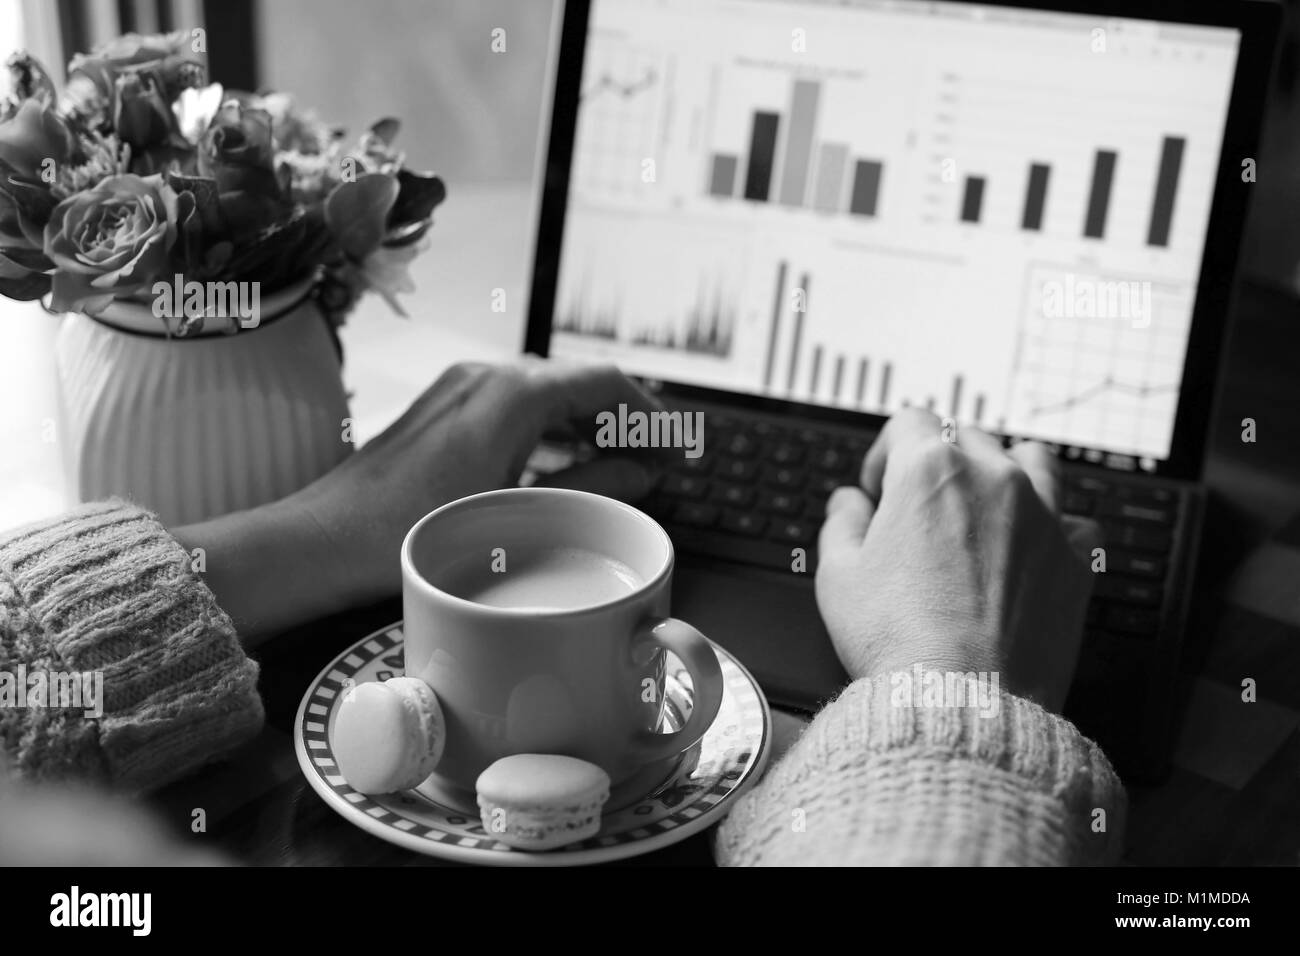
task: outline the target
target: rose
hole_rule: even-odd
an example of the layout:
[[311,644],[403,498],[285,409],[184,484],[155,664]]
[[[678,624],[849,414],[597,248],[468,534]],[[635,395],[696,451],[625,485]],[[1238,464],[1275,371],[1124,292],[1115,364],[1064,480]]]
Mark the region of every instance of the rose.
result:
[[130,174],[107,177],[94,188],[66,199],[54,209],[44,233],[44,251],[56,268],[52,282],[53,310],[98,312],[114,298],[126,296],[148,286],[165,271],[176,235],[177,196],[158,176],[144,178]]
[[74,160],[76,150],[73,135],[65,122],[45,103],[37,99],[27,99],[11,117],[0,123],[0,294],[22,300],[37,298],[49,290],[50,280],[44,273],[52,266],[43,252],[43,230],[57,204],[50,190],[54,176],[62,165]]
[[181,133],[176,116],[169,101],[165,98],[157,75],[151,71],[123,73],[116,78],[113,99],[113,125],[120,139],[131,146],[134,154],[138,156],[155,147],[161,147],[184,151],[190,146]]
[[252,193],[259,196],[279,198],[280,193],[279,182],[274,171],[274,150],[272,138],[272,119],[265,110],[242,107],[238,101],[229,98],[218,110],[200,140],[198,148],[198,168],[200,175],[214,179],[221,194],[239,192]]
[[200,60],[192,56],[190,34],[184,30],[167,34],[153,35],[126,34],[97,47],[89,54],[78,54],[70,61],[64,99],[66,109],[87,116],[105,115],[112,106],[118,78],[124,74],[148,71],[154,75],[163,98],[171,103],[183,89],[203,84],[204,69]]

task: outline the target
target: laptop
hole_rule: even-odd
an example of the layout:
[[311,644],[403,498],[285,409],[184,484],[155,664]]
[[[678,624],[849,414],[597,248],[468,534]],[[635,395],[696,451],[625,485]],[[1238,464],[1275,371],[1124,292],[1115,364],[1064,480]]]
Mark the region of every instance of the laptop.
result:
[[675,462],[646,508],[668,528],[679,556],[673,610],[744,661],[774,704],[812,713],[846,683],[813,601],[816,538],[830,490],[856,479],[863,455],[889,415],[913,405],[1013,440],[1046,441],[1065,462],[1064,511],[1097,519],[1105,536],[1105,572],[1097,574],[1081,659],[1066,711],[1131,780],[1158,777],[1168,765],[1175,709],[1173,696],[1206,500],[1200,479],[1257,136],[1279,19],[1274,3],[1043,0],[995,3],[888,0],[575,0],[562,13],[525,349],[538,353],[617,365],[656,389],[671,407],[705,414],[703,454]]

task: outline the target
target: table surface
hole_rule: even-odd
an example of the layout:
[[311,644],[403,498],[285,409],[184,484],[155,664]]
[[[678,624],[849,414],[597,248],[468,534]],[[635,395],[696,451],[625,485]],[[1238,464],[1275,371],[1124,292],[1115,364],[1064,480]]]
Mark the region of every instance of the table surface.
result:
[[[1300,353],[1300,302],[1282,291],[1243,283],[1205,478],[1211,497],[1201,575],[1202,607],[1191,628],[1183,670],[1181,731],[1169,778],[1157,786],[1131,787],[1126,862],[1138,865],[1300,864],[1300,588],[1300,519],[1300,392],[1295,379],[1295,356]],[[525,185],[455,188],[439,215],[431,250],[413,270],[419,292],[408,300],[411,319],[395,318],[377,298],[366,300],[344,330],[345,370],[360,441],[379,433],[444,368],[457,360],[501,360],[517,353],[522,341],[524,290],[534,197]],[[238,859],[257,864],[356,864],[419,865],[436,861],[396,848],[348,824],[321,801],[298,770],[291,734],[298,701],[312,679],[343,647],[401,617],[397,601],[356,611],[278,637],[258,650],[268,720],[264,732],[237,754],[163,790],[150,799],[182,834],[188,834],[194,808],[206,811],[207,833],[191,838],[214,843]],[[1,421],[0,528],[58,511],[69,503],[48,425],[58,420],[51,351],[55,321],[26,306],[2,304],[0,319],[0,401],[9,412]],[[639,863],[710,864],[706,835],[639,859]],[[775,758],[803,726],[796,718],[777,713]],[[1258,441],[1242,443],[1240,421],[1255,418]],[[1244,679],[1257,681],[1258,701],[1241,701]],[[491,308],[497,289],[505,291],[506,312]]]

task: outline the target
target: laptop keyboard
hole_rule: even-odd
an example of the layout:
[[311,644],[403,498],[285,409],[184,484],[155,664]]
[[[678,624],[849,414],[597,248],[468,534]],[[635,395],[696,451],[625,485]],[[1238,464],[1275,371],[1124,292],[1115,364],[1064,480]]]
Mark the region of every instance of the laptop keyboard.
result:
[[[816,542],[830,492],[840,485],[856,483],[863,457],[874,436],[709,415],[704,453],[698,458],[675,461],[645,508],[666,526],[679,550],[779,570],[791,571],[799,560],[795,548],[805,549],[807,573],[815,570]],[[1089,628],[1142,638],[1153,638],[1160,629],[1162,604],[1180,503],[1178,493],[1169,487],[1066,471],[1062,511],[1096,519],[1103,530],[1107,573],[1097,575],[1087,621]]]

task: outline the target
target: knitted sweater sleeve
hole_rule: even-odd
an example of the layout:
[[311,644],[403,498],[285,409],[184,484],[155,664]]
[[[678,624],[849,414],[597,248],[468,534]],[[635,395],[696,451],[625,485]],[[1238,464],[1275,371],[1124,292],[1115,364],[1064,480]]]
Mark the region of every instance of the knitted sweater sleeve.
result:
[[1121,850],[1126,803],[1122,787],[1102,751],[1065,720],[1026,700],[1001,692],[996,713],[964,707],[921,707],[892,700],[888,676],[857,680],[823,710],[755,789],[744,796],[716,834],[715,855],[723,865],[1078,865],[1116,862]]
[[191,566],[191,558],[149,513],[120,501],[88,505],[65,515],[0,535],[0,706],[0,754],[10,771],[30,780],[87,779],[110,783],[128,791],[157,787],[230,750],[259,731],[264,713],[256,690],[257,666],[244,655],[230,620]]

